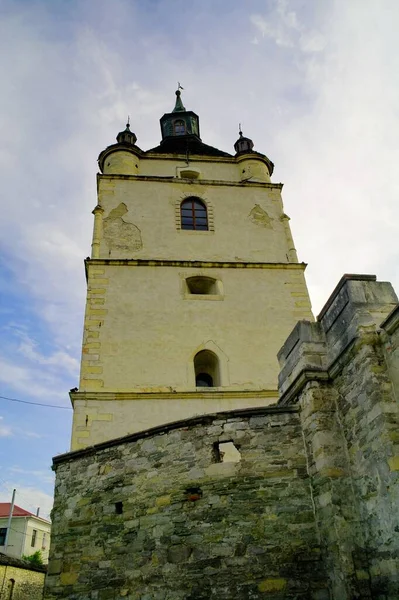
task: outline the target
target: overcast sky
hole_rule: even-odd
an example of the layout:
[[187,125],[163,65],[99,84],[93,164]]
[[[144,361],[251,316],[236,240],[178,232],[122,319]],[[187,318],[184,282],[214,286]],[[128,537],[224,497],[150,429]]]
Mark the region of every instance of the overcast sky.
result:
[[160,139],[159,118],[173,108],[177,81],[184,86],[184,105],[199,114],[203,141],[233,154],[239,121],[257,149],[275,162],[274,182],[284,182],[283,197],[300,260],[308,263],[307,280],[316,316],[343,273],[373,273],[381,280],[390,280],[399,291],[398,259],[399,69],[399,1],[393,0],[86,0],[0,0],[0,159],[1,177],[0,262],[0,396],[67,407],[63,409],[41,407],[0,400],[0,501],[9,500],[13,486],[17,488],[17,503],[30,510],[40,505],[44,516],[51,507],[52,486],[51,457],[69,449],[71,418],[68,390],[77,385],[85,290],[83,260],[90,250],[98,155],[124,127],[128,113],[142,150],[158,145]]

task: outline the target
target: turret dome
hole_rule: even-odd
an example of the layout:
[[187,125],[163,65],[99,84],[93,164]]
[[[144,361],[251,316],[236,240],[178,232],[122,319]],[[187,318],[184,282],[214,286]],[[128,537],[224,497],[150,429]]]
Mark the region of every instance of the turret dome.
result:
[[116,138],[118,143],[120,144],[124,144],[135,145],[136,141],[137,141],[137,137],[134,133],[130,131],[130,127],[129,118],[125,130],[121,132],[119,132]]
[[235,142],[234,146],[237,155],[240,154],[248,153],[253,151],[254,144],[252,140],[250,138],[244,137],[240,126],[239,133],[239,139]]

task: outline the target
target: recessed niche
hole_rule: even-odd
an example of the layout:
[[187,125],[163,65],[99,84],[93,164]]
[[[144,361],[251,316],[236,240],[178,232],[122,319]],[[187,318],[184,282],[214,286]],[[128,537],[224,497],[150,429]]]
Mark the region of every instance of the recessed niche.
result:
[[115,503],[115,513],[118,514],[122,514],[123,512],[123,502],[120,501]]
[[227,442],[214,443],[213,453],[215,462],[232,463],[236,463],[241,461],[241,454],[239,450],[231,440]]
[[217,280],[209,277],[199,276],[194,276],[186,279],[188,293],[198,295],[209,295],[218,294]]

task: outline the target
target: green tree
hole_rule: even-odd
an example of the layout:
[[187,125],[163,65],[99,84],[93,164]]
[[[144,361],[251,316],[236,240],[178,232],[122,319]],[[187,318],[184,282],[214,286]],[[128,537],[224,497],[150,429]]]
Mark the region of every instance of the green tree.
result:
[[38,566],[44,566],[42,554],[40,550],[35,551],[32,555],[24,555],[23,554],[22,559],[29,562],[33,565]]

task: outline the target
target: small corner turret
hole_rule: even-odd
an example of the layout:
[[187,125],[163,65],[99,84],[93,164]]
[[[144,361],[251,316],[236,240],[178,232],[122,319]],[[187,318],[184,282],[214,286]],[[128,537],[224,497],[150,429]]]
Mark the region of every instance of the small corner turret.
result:
[[118,143],[118,144],[122,144],[135,145],[136,141],[137,141],[137,137],[134,133],[130,131],[130,119],[128,116],[128,120],[126,124],[126,129],[123,131],[119,132],[116,138]]
[[236,154],[237,155],[245,153],[252,152],[253,150],[254,143],[253,142],[250,138],[244,137],[241,128],[241,123],[239,126],[239,139],[235,142],[234,147]]
[[117,143],[109,146],[101,152],[98,158],[98,162],[101,173],[106,174],[114,174],[135,175],[138,173],[139,157],[143,154],[141,149],[136,146],[137,137],[135,133],[130,130],[130,118],[128,117],[125,130],[119,132],[116,138]]
[[269,182],[274,169],[274,164],[265,155],[253,150],[254,144],[252,139],[244,136],[241,128],[241,124],[239,124],[239,137],[233,146],[236,152],[235,157],[241,168],[241,181],[260,181]]

